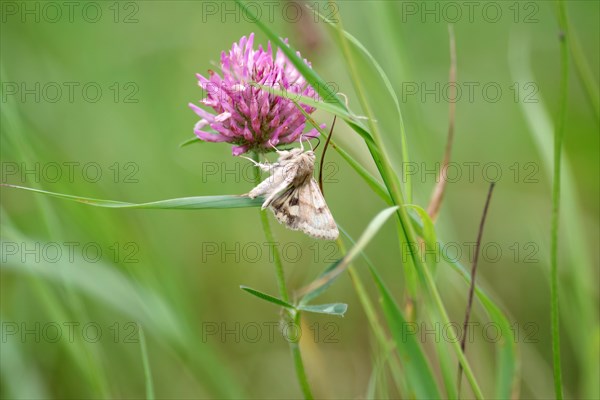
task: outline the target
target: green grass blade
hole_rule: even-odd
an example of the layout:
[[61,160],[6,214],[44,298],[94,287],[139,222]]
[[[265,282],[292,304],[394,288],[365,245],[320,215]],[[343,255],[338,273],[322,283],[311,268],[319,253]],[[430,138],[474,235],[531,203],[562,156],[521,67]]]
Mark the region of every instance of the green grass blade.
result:
[[437,241],[434,224],[426,210],[419,206],[411,204],[408,204],[404,206],[413,210],[417,213],[423,224],[422,227],[422,237],[425,241],[428,246],[433,249]]
[[[359,163],[355,160],[344,150],[337,145],[332,139],[330,144],[342,157],[365,181],[369,187],[389,205],[393,205],[386,188],[377,180]],[[304,114],[308,121],[314,128],[318,130],[322,137],[328,137],[329,134],[323,130],[305,110],[297,103],[295,103],[298,109]]]
[[561,160],[562,148],[565,132],[565,125],[567,106],[569,67],[569,51],[567,39],[569,35],[567,23],[566,7],[564,1],[558,1],[559,24],[562,30],[562,35],[560,39],[561,66],[560,91],[560,105],[554,137],[553,181],[552,198],[551,239],[551,308],[552,343],[555,397],[559,400],[563,398],[560,338],[559,311],[559,289],[558,266],[558,243],[560,208],[561,178]]
[[246,3],[241,0],[236,0],[236,2],[242,9],[247,16],[262,30],[275,46],[280,48],[282,51],[322,99],[326,99],[346,110],[346,108],[344,104],[330,86],[310,67],[296,54],[296,50],[287,44],[258,17],[252,8],[247,7]]
[[398,207],[394,206],[383,210],[377,214],[369,224],[354,246],[347,252],[343,258],[330,266],[314,281],[299,292],[303,297],[299,304],[304,305],[324,292],[341,274],[350,264],[363,250],[369,243],[387,220],[395,213]]
[[[577,312],[562,313],[561,318],[569,334],[564,336],[569,339],[571,348],[578,359],[579,369],[584,373],[579,377],[582,381],[579,386],[582,390],[581,397],[598,398],[600,394],[597,380],[600,370],[598,362],[598,334],[600,327],[597,308],[589,299],[596,295],[597,290],[593,283],[596,279],[596,264],[592,259],[588,244],[587,226],[589,217],[585,212],[584,202],[577,184],[576,162],[569,158],[569,153],[561,155],[561,217],[562,231],[570,233],[561,237],[563,256],[578,268],[566,268],[561,271],[561,290],[564,294],[561,299],[564,309],[577,310]],[[553,137],[555,130],[552,114],[541,97],[537,103],[527,102],[521,97],[518,103],[530,134],[541,158],[540,172],[547,180],[548,187],[553,185]],[[513,81],[522,83],[539,81],[534,72],[531,56],[533,52],[528,41],[519,40],[515,37],[511,41],[509,61]]]
[[105,200],[75,196],[15,185],[3,184],[1,186],[19,189],[77,202],[93,206],[111,208],[163,209],[216,209],[235,208],[256,207],[261,205],[263,200],[259,198],[253,199],[244,196],[236,195],[206,196],[187,197],[143,203],[132,203],[109,200]]
[[441,398],[437,383],[434,377],[430,366],[421,348],[414,335],[408,335],[404,334],[407,323],[401,312],[381,278],[375,269],[371,267],[371,271],[381,297],[381,304],[392,335],[396,344],[396,348],[407,376],[407,381],[413,393],[408,396],[412,398],[427,399],[437,399]]
[[[355,48],[359,49],[375,68],[394,104],[399,120],[399,127],[402,149],[402,160],[406,165],[410,162],[404,122],[398,98],[394,90],[391,82],[384,70],[374,57],[362,43],[355,37],[348,32],[332,22],[316,10],[308,6],[312,11],[331,28],[342,32],[348,40]],[[411,177],[407,175],[406,180],[405,189],[406,198],[408,202],[412,202],[412,190]]]
[[[240,0],[235,1],[243,10],[246,15],[253,20],[256,24],[272,42],[275,46],[279,47],[300,73],[313,88],[321,99],[325,99],[345,110],[347,110],[345,103],[340,99],[330,86],[317,73],[317,72],[307,65],[303,59],[296,54],[296,50],[286,43],[259,18],[255,14],[253,10],[246,5],[244,1]],[[366,140],[367,145],[372,156],[380,171],[382,170],[382,158],[379,154],[380,149],[371,140]],[[361,125],[352,120],[346,120],[350,127],[359,134],[363,138],[373,136],[371,131],[362,127]],[[386,174],[382,177],[386,180]],[[370,121],[371,125],[374,122]]]
[[259,298],[288,309],[295,310],[294,306],[282,300],[267,294],[251,288],[246,286],[240,286],[240,289],[249,293]]
[[344,109],[337,106],[332,105],[321,100],[315,100],[309,97],[300,95],[294,95],[294,98],[289,98],[289,93],[284,90],[276,89],[270,86],[260,85],[255,85],[270,93],[283,98],[289,99],[295,103],[296,105],[307,118],[311,118],[300,105],[300,103],[308,105],[320,110],[325,111],[340,117],[362,137],[368,145],[373,146],[375,145],[372,137],[368,130],[357,120],[358,117],[354,116]]

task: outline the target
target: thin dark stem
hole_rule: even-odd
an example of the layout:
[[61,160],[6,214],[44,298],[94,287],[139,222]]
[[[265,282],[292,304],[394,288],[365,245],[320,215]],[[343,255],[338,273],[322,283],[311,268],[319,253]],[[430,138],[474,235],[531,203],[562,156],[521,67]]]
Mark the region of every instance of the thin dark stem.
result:
[[325,155],[332,137],[333,132],[337,116],[334,116],[334,117],[330,131],[328,136],[327,137],[321,157],[319,172],[319,187],[320,189],[322,194],[324,195],[323,184],[322,176],[325,157]]
[[[479,228],[471,270],[471,280],[469,290],[468,299],[464,322],[463,323],[463,335],[461,339],[461,349],[464,354],[466,348],[467,328],[472,308],[477,268],[481,242],[485,223],[495,183],[492,182],[489,188]],[[462,366],[459,362],[457,388],[459,399],[460,397],[462,374]]]

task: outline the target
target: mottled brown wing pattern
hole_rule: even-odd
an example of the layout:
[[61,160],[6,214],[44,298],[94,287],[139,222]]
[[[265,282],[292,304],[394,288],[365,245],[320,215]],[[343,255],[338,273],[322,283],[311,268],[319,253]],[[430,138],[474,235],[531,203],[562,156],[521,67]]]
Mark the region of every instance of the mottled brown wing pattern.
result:
[[298,187],[291,187],[271,202],[270,207],[278,221],[293,230],[299,230],[310,236],[318,239],[335,240],[339,234],[336,224],[328,207],[315,180],[312,179],[303,185]]

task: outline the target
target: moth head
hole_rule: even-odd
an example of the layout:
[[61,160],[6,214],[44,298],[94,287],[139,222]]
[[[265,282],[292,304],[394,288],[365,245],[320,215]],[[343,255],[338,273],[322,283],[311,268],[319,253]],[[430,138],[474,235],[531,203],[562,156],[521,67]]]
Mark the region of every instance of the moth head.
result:
[[304,152],[301,148],[292,148],[294,149],[286,150],[281,150],[277,152],[279,156],[279,161],[288,161],[293,159],[296,158]]

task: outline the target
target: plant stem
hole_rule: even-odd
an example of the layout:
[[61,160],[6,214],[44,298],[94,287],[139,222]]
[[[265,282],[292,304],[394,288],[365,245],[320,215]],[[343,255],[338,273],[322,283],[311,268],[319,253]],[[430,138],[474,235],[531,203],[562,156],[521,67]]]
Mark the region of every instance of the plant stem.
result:
[[267,210],[260,210],[260,216],[262,225],[267,241],[270,245],[272,259],[274,260],[274,264],[276,273],[276,277],[279,291],[281,299],[286,302],[289,302],[289,297],[286,285],[282,262],[278,251],[275,246],[275,242],[274,239],[266,211]]
[[558,271],[558,230],[560,213],[561,163],[561,152],[564,135],[568,92],[568,67],[569,61],[567,17],[564,1],[558,1],[558,15],[560,31],[559,35],[561,55],[560,105],[554,138],[554,160],[551,229],[551,309],[552,343],[555,397],[559,400],[563,399],[560,347],[559,314]]
[[[271,253],[272,258],[274,262],[276,273],[276,277],[281,298],[284,302],[289,302],[289,296],[285,280],[282,261],[278,251],[276,247],[273,235],[266,210],[259,210],[262,225]],[[305,399],[313,399],[312,393],[305,370],[301,354],[300,345],[298,340],[289,341],[294,362],[297,378]],[[297,310],[292,317],[295,326],[300,327],[301,319],[301,313]],[[254,177],[255,184],[259,184],[261,180],[261,176],[260,169],[256,167]],[[260,161],[257,153],[253,153],[252,157],[256,162]]]
[[[313,399],[312,391],[308,382],[307,376],[305,370],[300,348],[299,341],[290,341],[290,347],[292,352],[297,378],[299,383],[305,399]],[[301,320],[301,313],[297,310],[294,320],[294,325],[300,328]]]
[[[471,270],[471,280],[469,288],[467,305],[464,319],[462,332],[464,333],[461,340],[461,349],[463,353],[465,353],[466,347],[466,340],[467,336],[466,334],[471,313],[473,302],[477,268],[483,231],[495,183],[493,181],[489,188],[478,232]],[[462,379],[462,367],[459,363],[458,370],[457,391],[459,398],[460,396]]]

